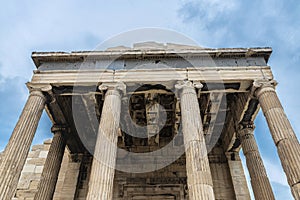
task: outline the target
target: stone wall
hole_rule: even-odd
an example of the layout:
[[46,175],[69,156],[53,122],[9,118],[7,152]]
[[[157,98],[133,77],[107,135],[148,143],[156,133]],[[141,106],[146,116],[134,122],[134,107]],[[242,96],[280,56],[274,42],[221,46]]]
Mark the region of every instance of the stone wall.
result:
[[37,188],[41,175],[51,142],[51,140],[47,140],[41,145],[34,145],[29,153],[22,171],[17,188],[17,190],[15,196],[12,200],[32,200],[37,190]]
[[[78,188],[77,184],[79,177],[80,171],[84,172],[84,170],[80,170],[83,157],[82,155],[70,155],[68,149],[66,148],[61,167],[58,178],[54,195],[52,200],[68,200],[79,199],[77,200],[85,199],[87,188],[88,182],[83,182]],[[51,142],[51,140],[46,140],[43,144],[39,145],[34,145],[29,153],[25,164],[20,177],[15,196],[12,200],[33,200],[34,196],[37,191],[38,184],[40,180],[43,169]],[[89,166],[91,162],[90,160]]]

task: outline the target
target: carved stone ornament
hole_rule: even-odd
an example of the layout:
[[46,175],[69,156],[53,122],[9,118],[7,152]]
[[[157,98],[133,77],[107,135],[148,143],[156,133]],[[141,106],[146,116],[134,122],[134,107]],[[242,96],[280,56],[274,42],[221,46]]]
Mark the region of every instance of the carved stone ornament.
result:
[[180,90],[184,88],[184,87],[193,88],[201,89],[203,86],[200,82],[194,82],[194,83],[190,81],[180,81],[175,85],[175,89]]
[[104,83],[102,84],[98,87],[100,91],[115,90],[119,90],[124,96],[126,93],[126,85],[122,82],[116,82],[114,83]]

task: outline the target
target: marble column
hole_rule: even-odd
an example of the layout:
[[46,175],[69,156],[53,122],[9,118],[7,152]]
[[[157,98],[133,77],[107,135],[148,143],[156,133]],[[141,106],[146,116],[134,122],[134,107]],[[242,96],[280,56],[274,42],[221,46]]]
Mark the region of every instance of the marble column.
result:
[[99,86],[99,90],[106,90],[105,96],[100,122],[94,154],[92,165],[88,191],[87,198],[89,200],[93,200],[97,199],[102,200],[112,200],[113,192],[113,184],[115,169],[116,160],[117,144],[117,140],[120,117],[121,107],[121,102],[122,94],[125,90],[126,86],[122,83],[116,83],[114,84],[103,84]]
[[58,177],[59,172],[61,167],[61,164],[65,149],[66,145],[66,133],[67,127],[63,126],[54,125],[51,130],[54,134],[46,160],[41,177],[38,187],[38,190],[34,198],[36,200],[41,200],[39,199],[48,200],[52,200],[56,185]]
[[207,152],[204,135],[199,106],[196,92],[194,87],[202,88],[202,84],[193,84],[189,81],[179,83],[175,86],[179,93],[181,111],[182,125],[186,157],[187,177],[189,196],[189,200],[200,200],[198,199],[215,200],[214,196],[212,179]]
[[31,91],[27,101],[18,121],[9,140],[8,144],[5,149],[5,153],[0,166],[0,200],[10,200],[13,196],[15,194],[18,182],[22,169],[24,165],[34,136],[42,113],[45,106],[46,99],[44,95],[41,91],[35,90]]
[[242,149],[246,159],[246,164],[250,175],[252,188],[255,198],[256,199],[261,200],[259,199],[266,200],[273,200],[275,199],[266,171],[255,140],[253,132],[254,130],[254,126],[252,125],[247,125],[245,128],[241,125],[240,129],[237,131],[237,135],[241,142]]
[[296,136],[292,127],[285,113],[277,95],[275,89],[276,82],[274,81],[261,80],[253,82],[254,90],[255,94],[258,99],[263,112],[266,119],[272,136],[275,144],[277,148],[279,156],[289,184],[295,199],[300,200],[300,193],[299,189],[300,181],[300,146]]

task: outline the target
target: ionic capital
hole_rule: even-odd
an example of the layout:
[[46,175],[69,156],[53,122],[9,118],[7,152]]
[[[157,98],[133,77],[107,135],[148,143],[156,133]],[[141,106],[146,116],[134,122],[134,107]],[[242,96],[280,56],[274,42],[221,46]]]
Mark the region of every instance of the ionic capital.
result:
[[271,92],[275,91],[275,87],[278,83],[274,80],[255,80],[253,83],[253,94],[257,97],[258,97],[265,92]]
[[32,82],[27,82],[26,85],[29,91],[32,92],[37,91],[46,92],[50,93],[48,92],[52,92],[52,86],[50,84],[44,85],[39,85],[30,83]]
[[[50,102],[53,98],[52,86],[50,84],[48,85],[36,85],[29,82],[27,82],[26,85],[29,91],[31,96],[39,96],[45,99],[46,100],[50,100]],[[47,98],[45,95],[45,94],[50,94],[46,96],[48,96]]]
[[104,83],[102,84],[98,87],[100,91],[117,91],[121,93],[121,95],[125,96],[126,94],[126,85],[122,82],[117,82],[113,83]]
[[175,84],[175,89],[180,90],[184,88],[190,88],[194,89],[195,88],[200,89],[204,86],[199,82],[196,82],[194,83],[190,81],[178,81],[176,85]]
[[249,135],[253,135],[254,133],[254,131],[255,127],[253,123],[248,123],[250,124],[240,124],[239,127],[237,131],[237,137],[242,138],[242,139],[246,137],[246,139]]
[[187,93],[191,92],[196,93],[195,88],[200,89],[204,86],[199,82],[194,82],[194,83],[190,81],[178,81],[176,85],[175,84],[176,93],[179,94],[183,95],[184,93],[189,92]]

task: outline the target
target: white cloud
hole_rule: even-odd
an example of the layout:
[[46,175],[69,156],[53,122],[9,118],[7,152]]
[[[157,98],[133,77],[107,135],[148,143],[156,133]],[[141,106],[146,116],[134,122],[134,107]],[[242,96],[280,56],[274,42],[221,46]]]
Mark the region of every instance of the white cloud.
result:
[[185,20],[194,20],[196,19],[203,23],[208,24],[210,23],[222,15],[225,15],[231,12],[235,9],[237,8],[238,1],[236,0],[230,0],[226,1],[218,0],[212,0],[208,1],[204,0],[200,0],[196,1],[185,1],[181,10],[180,11],[182,14]]
[[267,169],[267,173],[269,178],[271,182],[274,182],[280,184],[284,186],[288,186],[288,185],[285,173],[284,174],[282,167],[281,169],[280,165],[277,165],[267,159],[265,159],[264,162],[265,168]]
[[295,19],[299,18],[299,12],[300,4],[283,2],[279,0],[262,0],[264,1],[255,0],[250,2],[230,1],[227,5],[227,1],[217,1],[219,0],[209,1],[202,0],[200,1],[185,1],[179,11],[179,16],[181,16],[184,24],[179,24],[177,28],[182,30],[197,41],[200,46],[215,47],[242,47],[265,46],[270,46],[274,49],[269,62],[276,80],[279,82],[278,88],[278,95],[293,126],[296,131],[296,135],[300,138],[300,124],[296,122],[300,117],[300,101],[298,101],[300,94],[295,92],[298,88],[297,80],[300,80],[300,72],[299,68],[300,64],[300,21]]
[[[93,1],[93,4],[82,1],[70,1],[72,0],[61,1],[56,0],[50,1],[39,1],[35,0],[30,2],[12,0],[4,3],[0,6],[0,22],[1,26],[0,33],[0,89],[6,89],[11,85],[10,81],[14,81],[16,77],[20,78],[24,81],[14,83],[19,88],[25,89],[26,92],[25,82],[29,80],[35,67],[30,57],[32,51],[64,51],[87,50],[93,50],[99,43],[108,38],[119,33],[140,27],[163,27],[168,28],[177,23],[177,10],[179,5],[170,0],[162,1],[154,0],[148,3],[141,1],[115,0],[111,1]],[[8,142],[8,137],[11,133],[14,125],[1,126],[2,141],[1,139],[0,149],[3,149],[3,145]],[[13,97],[15,93],[22,94],[22,98],[18,98],[14,99],[16,105],[23,105],[27,95],[19,90],[8,90],[2,95],[8,97]],[[4,103],[0,108],[2,118],[8,115],[14,118],[11,123],[15,123],[22,108],[18,107],[18,112],[13,109],[4,112],[3,106],[7,107]],[[41,121],[41,127],[47,127],[47,120]],[[44,133],[37,133],[41,139],[45,134],[45,130],[39,130]]]
[[[44,51],[65,51],[91,49],[97,46],[99,42],[121,32],[139,27],[170,27],[176,20],[176,12],[178,5],[169,0],[167,1],[153,1],[149,4],[139,1],[116,1],[106,2],[96,1],[92,4],[84,2],[64,1],[53,0],[55,1],[36,1],[29,3],[14,1],[9,2],[1,8],[3,12],[0,16],[0,22],[2,26],[0,33],[0,61],[2,64],[0,74],[4,77],[24,76],[29,78],[34,68],[33,64],[30,59],[31,51],[41,50]],[[11,13],[21,13],[16,16]],[[89,39],[94,40],[87,44]]]

